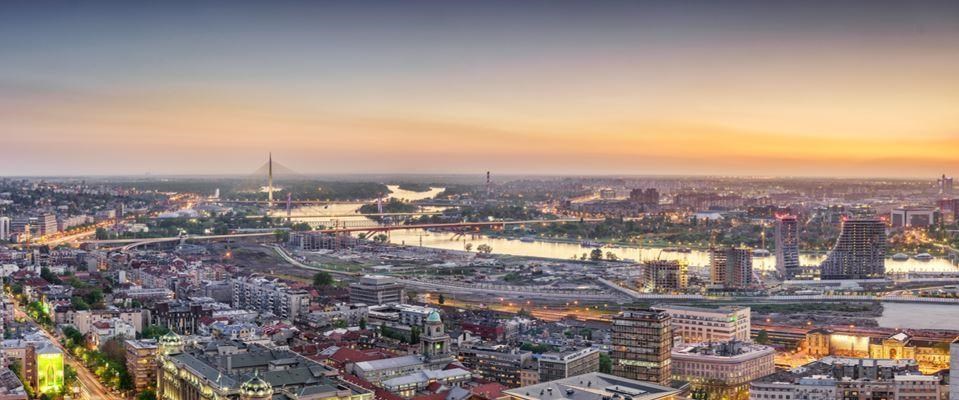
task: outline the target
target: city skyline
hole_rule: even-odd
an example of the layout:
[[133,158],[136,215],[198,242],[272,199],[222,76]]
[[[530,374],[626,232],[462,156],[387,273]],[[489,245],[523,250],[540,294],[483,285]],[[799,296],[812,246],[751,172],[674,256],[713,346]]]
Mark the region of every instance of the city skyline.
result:
[[282,163],[303,174],[327,173],[512,174],[573,175],[713,175],[863,177],[933,177],[959,170],[959,4],[952,2],[688,2],[486,2],[480,3],[406,2],[317,3],[285,2],[174,2],[145,6],[119,2],[88,4],[21,3],[0,5],[0,133],[6,153],[0,176],[93,175],[249,174],[271,150]]

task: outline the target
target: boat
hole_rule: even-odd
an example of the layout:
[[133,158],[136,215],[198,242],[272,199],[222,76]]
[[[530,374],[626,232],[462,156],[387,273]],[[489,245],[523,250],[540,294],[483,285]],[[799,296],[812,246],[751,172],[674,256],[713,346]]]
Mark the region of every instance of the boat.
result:
[[689,253],[692,251],[690,248],[686,247],[667,247],[669,248],[665,248],[661,251],[666,252]]
[[519,241],[528,243],[535,242],[535,238],[527,236],[525,236],[519,239],[521,240]]
[[922,261],[929,261],[933,259],[934,257],[928,253],[920,253],[913,257],[917,260]]
[[897,253],[890,258],[894,261],[906,261],[910,258],[908,254],[902,253]]
[[584,241],[580,243],[582,247],[594,248],[598,248],[603,247],[603,244],[598,242],[590,241]]
[[764,249],[754,249],[752,252],[752,256],[757,257],[767,257],[771,254],[768,250]]

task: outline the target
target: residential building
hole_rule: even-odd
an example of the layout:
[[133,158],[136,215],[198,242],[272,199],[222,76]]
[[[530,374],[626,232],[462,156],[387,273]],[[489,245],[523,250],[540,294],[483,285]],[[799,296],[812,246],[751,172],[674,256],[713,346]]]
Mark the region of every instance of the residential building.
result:
[[611,349],[612,373],[617,376],[625,378],[657,383],[663,385],[668,386],[671,381],[671,367],[670,354],[672,347],[673,335],[670,315],[666,311],[648,310],[631,310],[621,312],[612,318],[611,333]]
[[367,275],[362,277],[358,282],[350,284],[350,301],[354,303],[363,303],[369,305],[379,305],[395,303],[404,303],[406,295],[405,289],[395,278],[381,275]]
[[695,307],[666,304],[651,307],[655,310],[666,312],[670,317],[674,335],[681,336],[684,342],[690,343],[705,342],[722,342],[734,340],[749,341],[751,330],[751,309],[747,307],[733,306],[714,308]]
[[496,382],[508,387],[520,387],[522,383],[522,371],[531,369],[534,364],[531,352],[521,350],[504,345],[477,345],[460,349],[459,358],[464,366],[472,370],[478,378]]
[[593,348],[586,348],[577,350],[559,353],[546,353],[541,356],[539,360],[539,382],[546,382],[561,379],[593,372],[599,372],[599,360],[600,356],[599,351]]
[[297,319],[300,315],[308,312],[312,298],[306,290],[298,289],[293,289],[278,280],[271,280],[261,277],[233,278],[233,307],[252,310],[262,313],[270,313],[280,318],[292,321]]
[[665,292],[682,290],[686,288],[688,283],[688,268],[685,262],[677,260],[652,260],[643,262],[643,268],[644,286],[646,290],[652,291]]
[[742,248],[731,247],[727,248],[710,248],[710,275],[712,284],[720,286],[725,289],[747,289],[751,287],[753,282],[752,262],[752,250],[748,248]]
[[776,265],[777,272],[782,276],[788,278],[793,276],[800,269],[799,252],[799,223],[797,217],[792,215],[777,215],[775,227]]
[[843,223],[840,235],[835,245],[820,266],[822,279],[872,279],[883,278],[885,273],[886,227],[884,222],[877,218],[862,217],[846,219]]
[[771,347],[739,341],[720,342],[694,343],[675,348],[672,352],[672,375],[674,380],[689,382],[693,393],[705,393],[708,398],[727,398],[731,399],[742,398],[748,394],[749,382],[776,372],[774,359],[776,351]]
[[331,234],[319,232],[292,232],[289,239],[289,244],[294,248],[307,251],[328,250],[337,250],[351,248],[355,246],[359,241],[354,236],[339,234]]
[[512,400],[564,400],[568,399],[587,400],[631,399],[638,400],[671,400],[678,397],[679,391],[673,388],[648,382],[625,378],[597,372],[585,374],[502,391],[506,398]]
[[127,370],[133,382],[134,390],[138,392],[154,387],[156,383],[157,369],[157,352],[158,346],[156,340],[132,340],[125,340],[126,356],[126,364]]
[[918,366],[914,360],[895,360],[833,357],[829,356],[798,368],[780,372],[755,380],[750,385],[749,400],[791,399],[795,400],[942,400],[941,377],[932,375],[923,375],[918,372]]

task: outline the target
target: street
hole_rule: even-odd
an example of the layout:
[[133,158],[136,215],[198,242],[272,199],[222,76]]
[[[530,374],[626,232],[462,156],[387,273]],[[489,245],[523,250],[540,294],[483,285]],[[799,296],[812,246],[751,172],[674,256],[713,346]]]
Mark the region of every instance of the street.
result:
[[21,310],[18,305],[14,302],[15,317],[22,317],[28,321],[35,327],[63,352],[65,365],[69,365],[76,371],[81,394],[81,398],[93,400],[109,399],[112,400],[122,400],[123,398],[112,393],[98,381],[97,377],[92,373],[64,347],[61,344],[55,337],[44,329],[26,313]]

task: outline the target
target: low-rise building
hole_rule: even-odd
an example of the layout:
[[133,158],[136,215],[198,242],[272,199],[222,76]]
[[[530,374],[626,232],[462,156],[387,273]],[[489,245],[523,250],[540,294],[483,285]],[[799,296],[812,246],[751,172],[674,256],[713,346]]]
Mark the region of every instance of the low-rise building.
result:
[[682,337],[685,342],[695,343],[708,342],[722,342],[734,340],[749,341],[751,328],[751,311],[749,307],[740,307],[736,306],[730,307],[710,308],[694,307],[674,305],[656,305],[653,309],[665,311],[671,316],[674,333]]
[[599,400],[622,399],[645,400],[671,400],[677,398],[679,391],[673,388],[652,383],[625,378],[596,372],[566,378],[507,390],[502,392],[509,400],[564,400],[568,399],[583,400]]
[[464,365],[474,371],[477,376],[483,379],[496,382],[508,387],[522,387],[522,370],[531,370],[533,363],[532,352],[520,350],[503,345],[480,345],[460,349],[459,358]]
[[311,297],[306,290],[291,288],[287,285],[277,280],[271,280],[261,277],[233,278],[233,307],[253,310],[263,313],[270,313],[280,318],[292,321],[298,319],[301,314],[305,314],[310,309]]
[[171,333],[158,339],[157,397],[163,399],[197,399],[204,398],[269,400],[276,398],[342,400],[374,400],[372,391],[340,379],[336,371],[290,351],[266,348],[258,345],[247,345],[241,342],[197,342],[187,347],[178,335]]
[[922,375],[915,360],[899,360],[833,357],[829,356],[804,366],[787,371],[779,372],[753,381],[750,385],[749,400],[837,400],[871,400],[882,399],[905,400],[941,400],[942,388],[941,377],[933,375]]
[[405,288],[393,277],[378,275],[367,275],[362,277],[358,282],[350,284],[350,301],[353,303],[361,303],[369,305],[379,305],[399,303],[404,303],[406,296]]
[[707,394],[708,398],[744,398],[748,391],[750,381],[772,374],[776,371],[774,362],[775,350],[771,347],[739,341],[726,342],[690,344],[674,348],[671,352],[673,380],[689,382],[692,391]]
[[539,359],[539,382],[545,382],[593,372],[599,372],[599,361],[600,355],[598,350],[591,348],[585,348],[583,349],[559,353],[545,353]]

